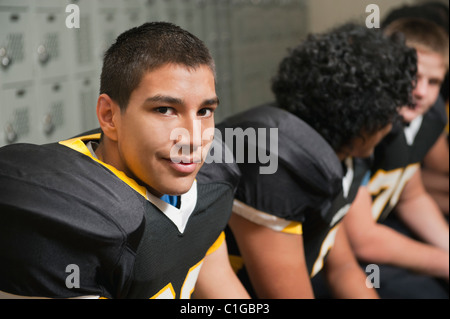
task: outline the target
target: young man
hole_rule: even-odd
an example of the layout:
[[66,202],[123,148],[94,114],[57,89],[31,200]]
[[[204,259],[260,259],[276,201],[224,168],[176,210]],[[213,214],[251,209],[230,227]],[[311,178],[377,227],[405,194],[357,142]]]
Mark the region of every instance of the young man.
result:
[[229,265],[223,231],[229,218],[236,174],[233,170],[226,171],[220,184],[211,179],[195,180],[212,140],[202,137],[202,133],[214,126],[214,110],[219,104],[216,93],[214,63],[208,50],[199,39],[178,27],[168,23],[148,23],[123,33],[105,54],[101,80],[101,90],[97,105],[97,115],[103,133],[79,137],[55,144],[41,146],[29,145],[13,145],[0,149],[0,297],[95,298],[189,298],[195,289],[199,297],[224,298],[249,297]]
[[[426,190],[431,195],[448,219],[449,207],[449,156],[448,133],[448,122],[446,130],[425,157],[422,164],[422,178]],[[407,5],[394,9],[387,15],[382,24],[383,28],[402,18],[413,18],[424,19],[434,23],[445,30],[448,37],[449,29],[449,10],[448,5],[440,2],[427,2],[422,4],[412,5]],[[447,119],[448,121],[448,93],[449,87],[448,76],[448,72],[441,86],[440,95],[436,103],[446,103]],[[442,108],[440,105],[436,107]]]
[[[403,33],[408,45],[417,50],[418,61],[417,84],[413,93],[415,106],[401,108],[400,113],[403,119],[403,124],[396,127],[376,148],[371,173],[370,183],[359,190],[357,197],[344,222],[349,238],[358,258],[365,262],[378,264],[381,268],[380,274],[381,286],[379,290],[381,297],[392,298],[448,298],[448,289],[431,277],[446,279],[448,284],[449,272],[449,232],[448,225],[438,207],[425,190],[422,183],[420,163],[429,150],[442,134],[446,123],[445,111],[438,108],[444,104],[435,103],[448,68],[448,38],[444,31],[432,23],[419,19],[401,19],[394,22],[386,28],[386,34]],[[390,213],[394,208],[397,216],[407,228],[401,225]]]
[[350,206],[367,168],[363,162],[352,157],[368,157],[382,137],[390,130],[399,106],[409,102],[416,62],[414,52],[402,43],[386,38],[380,32],[349,24],[325,34],[311,36],[285,58],[273,83],[276,103],[255,108],[227,119],[218,126],[224,139],[235,155],[241,175],[227,237],[232,263],[249,291],[259,298],[314,298],[310,279],[320,272],[323,266],[335,297],[346,298],[377,298],[376,290],[366,288],[366,276],[357,263],[347,242],[346,235],[339,227],[340,221]]

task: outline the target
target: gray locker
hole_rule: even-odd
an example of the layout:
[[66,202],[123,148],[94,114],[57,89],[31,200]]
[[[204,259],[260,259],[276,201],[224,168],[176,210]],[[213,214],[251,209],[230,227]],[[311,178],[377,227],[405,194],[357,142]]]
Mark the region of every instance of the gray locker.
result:
[[83,74],[81,73],[76,75],[76,76],[72,81],[71,87],[73,91],[73,101],[74,103],[80,111],[81,117],[81,124],[79,129],[80,133],[86,131],[100,127],[99,126],[96,112],[97,98],[98,100],[99,82],[98,77],[96,72],[91,72]]
[[147,6],[146,0],[122,0],[122,12],[121,16],[122,20],[121,27],[122,31],[121,32],[140,25],[148,21],[148,15],[146,10],[142,10]]
[[231,64],[232,63],[231,56],[231,42],[230,19],[231,6],[229,0],[218,0],[215,8],[216,34],[216,50],[214,56],[217,67],[217,90],[221,103],[216,117],[216,121],[219,122],[229,114],[233,113],[232,71]]
[[35,95],[34,86],[32,81],[27,81],[25,82],[17,82],[3,86],[2,91],[2,102],[0,105],[0,146],[14,143],[25,142],[32,142],[36,137],[35,126],[33,125],[33,121],[36,117],[36,109],[34,106],[36,102]]
[[88,72],[97,67],[98,61],[95,57],[95,49],[93,32],[94,26],[94,21],[97,19],[94,11],[94,1],[90,0],[79,0],[74,2],[78,5],[80,12],[80,28],[74,28],[67,30],[69,53],[66,58],[71,68],[71,74],[78,73]]
[[33,38],[33,57],[35,69],[35,76],[39,78],[45,78],[61,76],[70,73],[70,64],[67,58],[70,53],[68,49],[68,36],[69,30],[66,26],[65,1],[53,0],[44,1],[37,1],[34,14],[34,21],[32,30]]
[[30,32],[32,20],[32,8],[26,0],[19,1],[8,0],[2,0],[0,3],[0,84],[30,80],[33,78],[33,65],[31,51],[32,43],[32,36]]
[[35,121],[36,130],[40,138],[35,142],[40,143],[45,143],[56,142],[78,134],[81,122],[79,108],[74,106],[71,91],[73,89],[67,77],[47,79],[36,85],[36,95],[37,99],[38,115]]
[[98,70],[102,63],[104,53],[115,41],[118,35],[124,31],[122,23],[122,8],[123,2],[120,0],[96,0],[94,3],[94,11],[95,17],[93,27],[92,29],[94,41],[94,57]]

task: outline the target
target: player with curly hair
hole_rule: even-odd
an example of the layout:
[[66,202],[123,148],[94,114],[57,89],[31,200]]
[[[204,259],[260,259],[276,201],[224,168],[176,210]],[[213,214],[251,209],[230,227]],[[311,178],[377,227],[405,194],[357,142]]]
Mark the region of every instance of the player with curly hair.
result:
[[[359,266],[348,244],[345,232],[340,230],[340,222],[348,209],[367,170],[368,164],[362,159],[371,155],[375,146],[390,130],[397,117],[397,108],[410,102],[416,68],[416,54],[399,39],[384,37],[380,32],[352,24],[346,24],[327,33],[310,36],[282,61],[272,85],[277,102],[253,108],[229,118],[217,126],[225,136],[228,128],[253,129],[258,131],[258,153],[267,154],[266,142],[278,142],[277,152],[268,155],[278,158],[279,166],[274,174],[260,174],[260,168],[265,165],[264,161],[252,162],[247,154],[246,160],[238,163],[241,173],[229,226],[227,240],[233,266],[250,293],[259,298],[314,298],[311,279],[324,268],[334,296],[341,298],[378,298],[376,291],[367,288],[365,282],[366,276]],[[262,131],[277,128],[278,139],[260,135]],[[236,156],[239,144],[225,139]],[[248,147],[252,146],[248,136],[236,136]]]

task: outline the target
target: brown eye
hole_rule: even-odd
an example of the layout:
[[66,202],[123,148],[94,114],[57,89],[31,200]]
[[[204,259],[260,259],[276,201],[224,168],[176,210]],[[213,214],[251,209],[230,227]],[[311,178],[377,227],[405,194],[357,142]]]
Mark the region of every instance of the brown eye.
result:
[[208,117],[212,115],[213,113],[213,109],[209,108],[203,108],[205,109],[201,109],[198,113],[199,116],[204,117]]
[[173,108],[169,107],[159,107],[155,109],[155,111],[164,115],[173,115],[175,112]]

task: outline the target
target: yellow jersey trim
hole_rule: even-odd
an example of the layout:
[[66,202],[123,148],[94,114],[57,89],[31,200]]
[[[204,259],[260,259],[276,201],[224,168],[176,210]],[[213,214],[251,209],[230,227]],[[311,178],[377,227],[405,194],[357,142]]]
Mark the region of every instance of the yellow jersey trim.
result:
[[282,233],[286,233],[290,234],[301,235],[303,234],[302,224],[298,222],[291,222],[289,225],[282,230]]
[[219,249],[221,247],[225,240],[225,234],[223,231],[216,241],[209,249],[206,254],[206,256],[207,256],[213,253]]
[[62,145],[72,149],[89,157],[93,160],[99,163],[109,170],[120,179],[129,186],[145,198],[147,199],[147,189],[139,184],[134,180],[130,178],[123,172],[110,165],[103,162],[94,157],[93,157],[85,143],[87,141],[96,140],[100,139],[101,134],[94,134],[59,142]]

